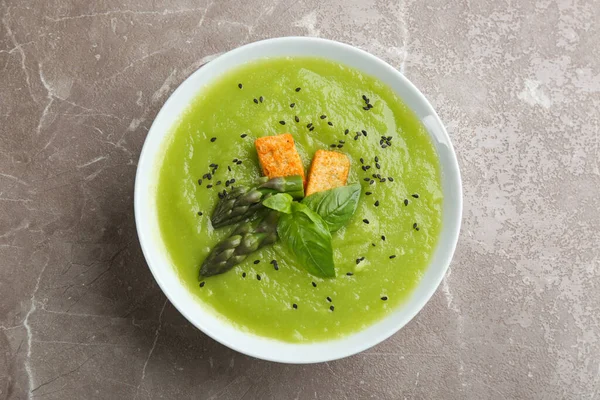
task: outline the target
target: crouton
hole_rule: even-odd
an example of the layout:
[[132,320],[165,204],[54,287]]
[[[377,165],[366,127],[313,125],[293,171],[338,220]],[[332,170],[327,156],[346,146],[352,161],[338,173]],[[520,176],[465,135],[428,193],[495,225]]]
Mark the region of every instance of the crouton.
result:
[[309,174],[305,195],[308,196],[313,193],[327,190],[346,185],[349,172],[350,164],[348,157],[344,154],[332,151],[317,150],[313,159]]
[[255,146],[258,154],[258,158],[264,175],[270,178],[299,175],[302,176],[303,182],[305,182],[305,176],[303,164],[299,154],[296,149],[292,134],[286,133],[273,136],[268,136],[256,139]]

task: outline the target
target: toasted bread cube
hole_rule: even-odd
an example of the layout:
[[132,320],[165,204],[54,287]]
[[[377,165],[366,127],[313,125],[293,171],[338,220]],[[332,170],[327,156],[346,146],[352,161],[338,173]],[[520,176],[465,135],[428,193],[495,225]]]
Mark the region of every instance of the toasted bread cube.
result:
[[350,167],[350,161],[346,155],[338,152],[321,150],[317,150],[313,159],[309,174],[308,183],[306,188],[305,195],[308,196],[313,193],[327,190],[346,185]]
[[299,154],[296,149],[293,137],[288,133],[272,136],[268,136],[256,139],[255,144],[257,151],[260,164],[264,175],[270,178],[289,176],[300,175],[305,183],[305,175],[302,161]]

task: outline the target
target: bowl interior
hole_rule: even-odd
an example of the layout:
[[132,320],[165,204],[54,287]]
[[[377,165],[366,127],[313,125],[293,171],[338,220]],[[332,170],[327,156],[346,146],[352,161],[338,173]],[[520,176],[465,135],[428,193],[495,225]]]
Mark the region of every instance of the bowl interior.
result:
[[[351,355],[366,349],[386,339],[410,321],[425,304],[437,288],[449,265],[457,242],[462,210],[462,191],[457,161],[448,135],[442,123],[430,104],[414,85],[390,65],[363,51],[347,45],[323,39],[290,37],[261,41],[241,47],[225,54],[199,69],[180,85],[163,106],[150,129],[143,147],[138,165],[135,187],[135,215],[138,234],[146,260],[158,284],[174,306],[193,324],[214,339],[231,348],[254,357],[274,361],[290,363],[307,363],[328,361]],[[208,309],[188,291],[180,281],[161,240],[156,210],[155,197],[159,165],[165,139],[183,111],[205,86],[228,70],[256,59],[283,56],[305,56],[322,57],[348,65],[378,78],[394,90],[413,111],[425,126],[433,141],[440,161],[443,195],[443,216],[441,236],[431,262],[418,285],[407,301],[379,322],[362,331],[338,340],[303,344],[289,343],[261,337],[241,331]]]

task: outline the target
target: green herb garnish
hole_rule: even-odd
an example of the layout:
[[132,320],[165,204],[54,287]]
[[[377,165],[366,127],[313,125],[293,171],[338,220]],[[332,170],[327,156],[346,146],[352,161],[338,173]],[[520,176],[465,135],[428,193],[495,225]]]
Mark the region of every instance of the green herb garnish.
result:
[[336,277],[333,258],[333,251],[331,241],[331,234],[326,223],[320,216],[305,205],[301,203],[293,202],[291,205],[291,213],[281,215],[278,223],[277,230],[280,238],[285,245],[296,257],[302,266],[311,274],[322,277]]
[[291,207],[293,202],[293,197],[286,193],[279,193],[267,198],[262,202],[263,206],[289,215],[292,211]]
[[315,193],[305,198],[301,201],[312,210],[319,214],[328,225],[330,232],[334,232],[338,230],[346,224],[352,216],[356,210],[361,190],[361,185],[357,183],[352,185],[339,187],[325,191]]

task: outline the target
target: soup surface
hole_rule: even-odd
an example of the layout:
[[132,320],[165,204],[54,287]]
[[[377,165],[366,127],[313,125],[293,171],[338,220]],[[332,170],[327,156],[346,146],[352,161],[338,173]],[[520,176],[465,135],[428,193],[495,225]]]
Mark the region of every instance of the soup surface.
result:
[[[413,113],[385,84],[359,71],[337,63],[318,58],[275,58],[250,63],[227,73],[203,90],[182,116],[167,140],[158,179],[157,206],[161,235],[174,267],[187,288],[216,313],[245,331],[290,342],[317,341],[337,338],[365,328],[380,319],[403,302],[415,287],[432,257],[441,229],[442,193],[437,156],[429,135]],[[362,191],[357,211],[347,225],[332,235],[337,278],[321,279],[306,272],[279,242],[258,251],[227,273],[198,280],[199,267],[214,245],[227,236],[234,227],[212,229],[210,215],[227,180],[234,179],[236,183],[249,185],[261,175],[253,139],[285,132],[293,135],[307,172],[313,155],[317,149],[335,150],[345,154],[352,160],[348,183],[361,183]],[[213,169],[210,164],[219,165],[210,180],[201,178]],[[363,94],[373,106],[368,109]],[[278,270],[270,263],[277,259]]]

